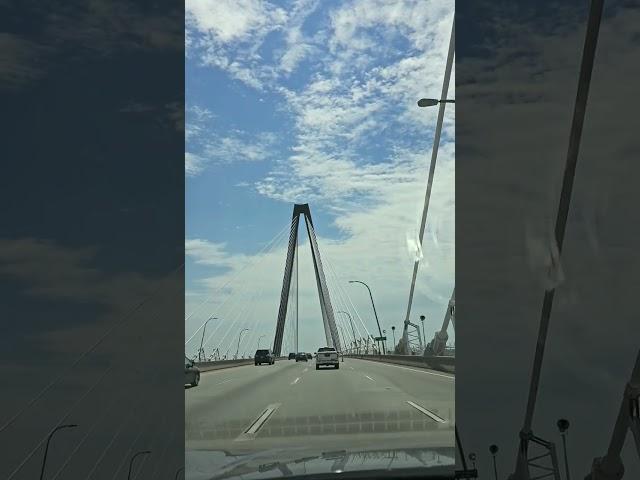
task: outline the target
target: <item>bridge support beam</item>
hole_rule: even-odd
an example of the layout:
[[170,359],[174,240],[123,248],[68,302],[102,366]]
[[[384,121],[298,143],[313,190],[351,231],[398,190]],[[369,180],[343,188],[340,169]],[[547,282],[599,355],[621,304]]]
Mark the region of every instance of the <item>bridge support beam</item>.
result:
[[279,309],[275,335],[274,339],[273,350],[276,356],[281,355],[282,344],[286,319],[293,267],[296,253],[296,247],[298,240],[298,232],[300,220],[300,215],[304,217],[310,244],[317,286],[325,333],[326,345],[335,347],[340,352],[342,348],[335,321],[334,314],[327,286],[310,210],[308,204],[296,204],[293,211],[291,229],[290,233]]

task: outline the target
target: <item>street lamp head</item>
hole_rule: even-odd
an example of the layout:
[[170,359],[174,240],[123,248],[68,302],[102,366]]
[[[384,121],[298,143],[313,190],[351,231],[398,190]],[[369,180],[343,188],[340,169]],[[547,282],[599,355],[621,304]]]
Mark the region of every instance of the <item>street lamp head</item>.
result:
[[559,419],[557,422],[557,426],[560,432],[563,433],[568,430],[570,424],[568,420],[566,419]]
[[76,424],[62,424],[64,425],[60,425],[55,428],[54,431],[57,430],[59,430],[65,428],[74,428],[79,426]]
[[420,320],[423,321],[424,321],[426,317],[424,315],[420,315]]
[[396,330],[394,329],[397,327],[393,326],[391,328],[392,330]]
[[490,454],[495,455],[498,451],[499,450],[497,445],[493,444],[489,447]]
[[438,104],[440,102],[436,99],[432,99],[422,98],[417,103],[419,107],[425,107],[434,106]]

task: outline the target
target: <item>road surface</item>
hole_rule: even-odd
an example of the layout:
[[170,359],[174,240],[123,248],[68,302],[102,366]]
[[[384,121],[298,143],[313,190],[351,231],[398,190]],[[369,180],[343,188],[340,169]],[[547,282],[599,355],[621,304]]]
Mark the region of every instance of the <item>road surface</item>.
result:
[[229,453],[238,454],[303,445],[326,449],[352,449],[388,445],[393,448],[412,447],[449,447],[454,445],[455,401],[455,379],[454,375],[417,368],[346,358],[338,370],[328,367],[316,370],[314,361],[296,363],[292,360],[279,360],[274,365],[244,366],[202,373],[199,387],[185,389],[185,446],[187,450],[223,450]]

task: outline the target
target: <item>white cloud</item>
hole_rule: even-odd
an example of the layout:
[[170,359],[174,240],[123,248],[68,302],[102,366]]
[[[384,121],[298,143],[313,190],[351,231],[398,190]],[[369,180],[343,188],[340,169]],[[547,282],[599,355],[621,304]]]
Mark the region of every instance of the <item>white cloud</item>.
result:
[[231,163],[241,161],[247,161],[252,162],[264,160],[272,155],[272,147],[278,138],[273,133],[265,132],[255,135],[242,131],[234,131],[231,135],[218,137],[207,143],[204,149],[204,155],[208,158],[212,159],[220,163]]
[[186,0],[185,5],[187,24],[193,26],[202,32],[209,34],[221,43],[228,43],[234,41],[246,41],[252,35],[263,35],[268,31],[275,28],[286,20],[287,16],[285,11],[261,0]]
[[202,172],[205,164],[205,160],[201,157],[195,154],[189,152],[185,152],[185,174],[188,176],[195,176]]
[[250,86],[259,90],[263,89],[263,79],[269,77],[271,69],[259,66],[260,57],[257,52],[268,33],[282,28],[288,17],[286,11],[265,1],[257,0],[187,0],[185,5],[186,13],[185,21],[190,52],[195,48],[201,51],[200,58],[203,64],[214,66],[228,72],[232,77],[245,83]]
[[215,243],[200,239],[185,239],[185,255],[192,258],[196,264],[219,267],[231,267],[243,258],[237,255],[231,256],[226,250],[226,244],[222,243]]

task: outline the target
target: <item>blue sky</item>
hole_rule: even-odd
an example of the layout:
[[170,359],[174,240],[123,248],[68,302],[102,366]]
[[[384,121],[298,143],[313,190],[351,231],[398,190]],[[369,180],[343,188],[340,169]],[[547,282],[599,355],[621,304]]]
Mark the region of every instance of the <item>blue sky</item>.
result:
[[[347,308],[356,319],[360,334],[376,328],[367,293],[346,282],[353,277],[371,285],[383,329],[400,328],[405,311],[430,155],[437,109],[417,109],[417,98],[440,96],[455,3],[446,1],[386,2],[362,0],[348,2],[187,0],[187,17],[185,182],[186,186],[186,340],[212,315],[220,317],[207,330],[205,341],[209,350],[217,346],[225,351],[235,342],[240,328],[250,328],[243,346],[252,351],[261,335],[263,345],[272,343],[286,253],[286,235],[262,252],[262,248],[289,224],[294,203],[310,203],[331,290],[334,309]],[[447,107],[413,312],[427,316],[427,338],[441,323],[454,282],[454,140],[455,110]],[[300,349],[315,351],[324,336],[308,247],[301,239],[300,268]],[[186,345],[186,352],[196,351],[200,332]],[[455,73],[448,96],[454,98]]]

